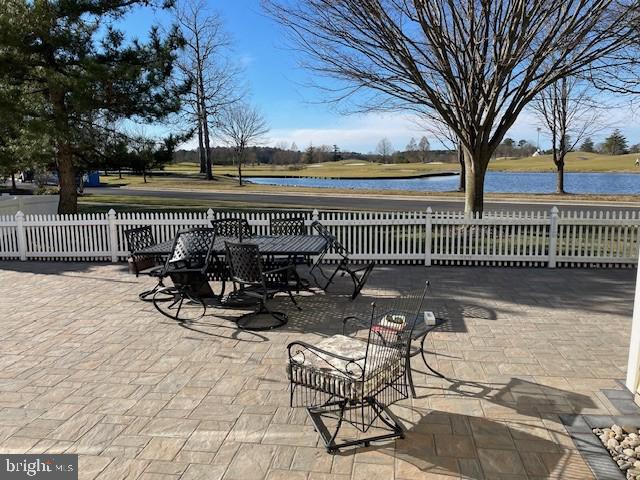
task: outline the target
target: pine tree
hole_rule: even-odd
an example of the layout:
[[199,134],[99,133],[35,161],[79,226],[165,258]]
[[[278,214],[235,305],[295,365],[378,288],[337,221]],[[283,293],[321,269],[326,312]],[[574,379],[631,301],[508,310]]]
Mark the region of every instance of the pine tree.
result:
[[60,180],[60,194],[59,213],[76,213],[77,207],[76,176],[86,163],[99,161],[101,148],[116,136],[114,125],[123,118],[150,123],[179,110],[181,96],[188,86],[171,82],[176,50],[181,46],[181,39],[175,30],[163,38],[157,28],[153,28],[146,43],[138,41],[126,42],[124,34],[113,24],[134,7],[151,4],[146,0],[0,0],[0,84],[26,85],[28,98],[34,109],[29,112],[30,122],[20,126],[32,132],[35,122],[47,132]]
[[594,143],[591,137],[587,137],[582,143],[580,147],[580,151],[585,152],[594,153],[595,149]]
[[603,147],[604,152],[613,155],[620,155],[628,152],[628,144],[626,138],[622,134],[619,129],[615,129],[611,135],[604,140]]

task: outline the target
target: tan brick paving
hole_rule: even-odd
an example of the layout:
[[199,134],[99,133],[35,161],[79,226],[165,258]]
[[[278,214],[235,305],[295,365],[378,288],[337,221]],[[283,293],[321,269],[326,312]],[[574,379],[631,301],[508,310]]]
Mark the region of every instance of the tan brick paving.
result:
[[[624,378],[632,306],[634,272],[626,270],[551,270],[541,269],[378,267],[356,303],[343,296],[349,285],[322,293],[301,295],[302,312],[294,311],[285,299],[277,299],[278,307],[291,313],[287,327],[261,334],[237,331],[231,319],[239,313],[215,311],[188,329],[160,316],[150,304],[137,300],[137,293],[153,281],[128,275],[121,266],[72,263],[4,263],[0,272],[0,452],[79,453],[81,479],[340,480],[465,478],[470,479],[591,479],[591,474],[559,420],[560,413],[618,414],[599,390],[621,387],[616,381]],[[286,346],[293,338],[311,341],[339,331],[339,319],[349,312],[366,312],[372,299],[396,295],[428,278],[434,285],[430,308],[449,322],[427,340],[429,359],[449,380],[428,375],[418,356],[413,359],[418,395],[393,407],[408,429],[406,439],[334,456],[325,453],[303,410],[290,410],[285,372]]]

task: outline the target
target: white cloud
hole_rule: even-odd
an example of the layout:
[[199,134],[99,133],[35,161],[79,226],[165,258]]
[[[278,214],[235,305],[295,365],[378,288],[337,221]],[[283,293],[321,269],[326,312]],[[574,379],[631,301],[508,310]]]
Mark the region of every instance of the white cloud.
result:
[[310,144],[317,145],[338,145],[342,150],[364,152],[374,151],[377,144],[382,138],[388,138],[396,149],[400,150],[404,148],[411,137],[418,137],[423,134],[409,116],[402,114],[370,114],[360,116],[338,117],[334,125],[329,127],[274,129],[269,133],[269,145],[275,145],[281,142],[291,143],[295,142],[299,148],[303,149]]
[[[432,133],[420,128],[412,116],[405,114],[377,114],[371,113],[364,115],[341,116],[336,113],[335,122],[329,126],[272,129],[268,134],[266,145],[273,146],[283,143],[290,145],[294,141],[302,151],[310,144],[317,145],[338,145],[342,151],[355,151],[365,153],[374,151],[378,142],[383,138],[389,138],[395,150],[403,150],[412,136],[417,139],[426,134],[432,149],[443,148]],[[618,108],[607,111],[607,127],[594,140],[599,141],[610,133],[612,129],[618,127],[627,137],[630,144],[640,143],[640,127],[637,123],[637,119],[629,108]],[[537,140],[537,128],[540,124],[533,112],[526,109],[519,117],[506,135],[516,140],[525,139],[535,144]],[[185,144],[181,148],[197,149],[197,139],[195,138]],[[541,148],[548,148],[548,140],[543,131],[540,137]],[[217,145],[221,142],[213,140]]]

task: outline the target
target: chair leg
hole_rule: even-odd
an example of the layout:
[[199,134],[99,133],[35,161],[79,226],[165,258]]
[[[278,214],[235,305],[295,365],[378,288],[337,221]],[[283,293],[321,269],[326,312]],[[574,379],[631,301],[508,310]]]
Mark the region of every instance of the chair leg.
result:
[[161,278],[158,282],[152,289],[141,292],[138,296],[140,300],[144,301],[151,302],[153,301],[153,297],[158,290],[165,287]]
[[287,288],[287,292],[290,299],[297,309],[300,311],[302,310],[300,306],[298,304],[290,288]]
[[[239,329],[251,331],[262,331],[275,329],[285,325],[288,321],[288,317],[285,312],[274,311],[270,310],[267,305],[267,298],[266,293],[261,300],[258,310],[243,315],[237,319],[236,323]],[[248,321],[243,320],[253,315],[259,314],[261,313],[266,313],[275,319],[277,323],[271,325],[256,327],[250,326]]]
[[366,283],[370,274],[374,267],[374,263],[370,263],[365,269],[363,274],[359,279],[355,272],[348,271],[354,284],[354,290],[350,299],[354,300],[359,294]]
[[327,282],[324,288],[324,290],[326,290],[332,282],[337,273],[341,270],[344,264],[344,260],[341,260],[336,268],[333,272],[331,276],[329,277]]
[[[404,427],[400,422],[386,406],[380,403],[374,398],[366,398],[352,406],[348,405],[349,400],[342,400],[326,403],[320,406],[314,407],[308,407],[307,411],[315,429],[322,439],[328,453],[333,454],[338,453],[340,449],[348,447],[367,447],[373,442],[387,440],[395,438],[404,438]],[[335,441],[342,425],[346,421],[352,424],[352,420],[345,420],[345,410],[358,409],[367,406],[373,409],[375,413],[375,418],[379,418],[386,427],[386,433],[343,442],[338,444]],[[333,432],[329,431],[323,417],[337,418],[337,425]]]
[[[340,402],[340,408],[338,416],[338,420],[337,425],[328,443],[330,445],[335,445],[335,440],[338,434],[343,422],[345,409],[346,408],[347,400]],[[327,446],[327,450],[330,454],[333,450]]]
[[412,376],[411,364],[410,363],[411,356],[409,351],[407,351],[406,362],[405,368],[407,379],[410,389],[412,397],[413,398],[417,398],[417,396]]

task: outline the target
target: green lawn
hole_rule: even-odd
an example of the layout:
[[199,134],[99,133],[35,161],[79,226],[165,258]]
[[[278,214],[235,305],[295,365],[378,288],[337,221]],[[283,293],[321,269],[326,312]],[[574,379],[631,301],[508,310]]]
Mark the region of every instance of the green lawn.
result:
[[[385,177],[396,177],[417,176],[429,173],[436,173],[457,171],[458,167],[454,164],[422,163],[385,164],[352,159],[335,162],[329,162],[317,164],[297,166],[275,166],[267,165],[243,166],[243,175],[252,176],[276,176],[299,177],[336,177],[345,178],[364,177],[368,178]],[[168,172],[190,175],[198,173],[198,165],[193,163],[174,163],[164,168]],[[215,174],[226,175],[237,175],[237,167],[226,165],[214,165]]]
[[[620,155],[616,156],[582,152],[573,152],[568,154],[566,161],[565,171],[570,172],[627,172],[640,173],[640,168],[635,166],[635,159],[640,158],[640,154],[634,154]],[[511,171],[538,172],[555,171],[555,167],[553,163],[551,155],[540,155],[542,156],[516,159],[517,158],[501,158],[490,161],[489,169],[495,171]]]

